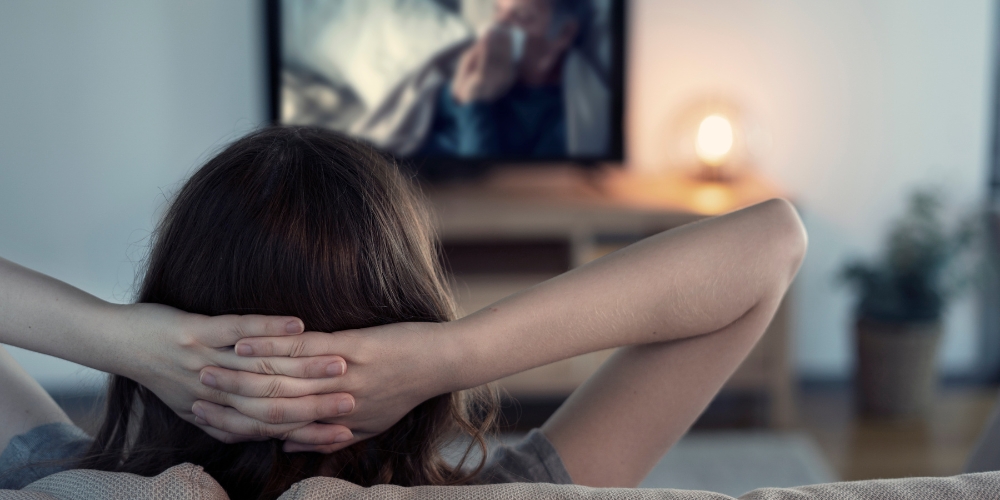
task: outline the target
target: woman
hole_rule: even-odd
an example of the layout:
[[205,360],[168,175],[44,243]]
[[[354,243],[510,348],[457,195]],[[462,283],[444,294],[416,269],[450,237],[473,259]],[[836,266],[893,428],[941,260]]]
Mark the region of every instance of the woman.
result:
[[[570,482],[595,486],[635,486],[693,422],[761,336],[797,270],[805,251],[805,234],[793,208],[780,199],[665,232],[510,297],[455,321],[422,206],[393,165],[367,148],[320,129],[272,128],[244,137],[211,160],[184,185],[159,228],[135,306],[111,306],[64,285],[3,261],[0,267],[0,341],[58,356],[113,373],[105,418],[92,442],[72,427],[57,406],[6,357],[2,365],[0,418],[15,424],[0,430],[0,468],[22,468],[20,483],[58,469],[21,467],[39,458],[71,460],[70,466],[152,475],[184,461],[202,465],[235,498],[274,498],[294,482],[315,475],[337,476],[361,484],[457,484],[506,481]],[[505,376],[568,357],[614,347],[621,348],[537,431],[515,448],[502,450],[489,466],[480,461],[451,466],[441,458],[441,448],[461,433],[480,444],[491,426],[497,400],[482,385]]]

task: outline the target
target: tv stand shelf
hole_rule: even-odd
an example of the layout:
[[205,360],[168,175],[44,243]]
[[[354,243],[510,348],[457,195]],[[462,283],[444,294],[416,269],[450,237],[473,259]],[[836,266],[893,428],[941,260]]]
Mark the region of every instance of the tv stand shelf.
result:
[[[427,187],[426,192],[435,217],[447,267],[452,271],[453,285],[461,314],[471,313],[495,301],[651,235],[703,218],[766,200],[781,194],[757,176],[748,175],[729,184],[703,183],[678,174],[644,177],[613,170],[591,173],[568,169],[506,170],[478,182]],[[789,358],[787,304],[783,304],[762,340],[726,385],[724,390],[764,396],[767,409],[766,423],[773,427],[789,427],[794,421],[793,384]],[[609,350],[565,360],[502,379],[499,384],[515,398],[563,398],[581,383],[611,354]]]

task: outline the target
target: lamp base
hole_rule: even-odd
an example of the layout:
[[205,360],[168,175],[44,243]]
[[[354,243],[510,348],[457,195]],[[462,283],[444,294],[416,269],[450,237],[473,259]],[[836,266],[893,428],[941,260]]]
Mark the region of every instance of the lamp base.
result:
[[738,176],[733,173],[732,169],[727,169],[725,165],[714,166],[702,163],[698,168],[694,178],[702,182],[717,183],[729,183],[735,181]]

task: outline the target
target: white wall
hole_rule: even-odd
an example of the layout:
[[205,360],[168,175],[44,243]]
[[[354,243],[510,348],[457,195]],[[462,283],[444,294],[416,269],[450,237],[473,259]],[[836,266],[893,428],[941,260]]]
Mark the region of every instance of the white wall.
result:
[[[796,287],[797,364],[806,375],[838,376],[849,370],[849,298],[832,280],[833,271],[850,254],[874,250],[889,217],[900,208],[906,189],[920,182],[943,183],[959,200],[977,200],[984,191],[993,10],[991,1],[825,0],[633,0],[629,88],[629,157],[636,169],[655,169],[663,165],[662,137],[675,112],[690,99],[712,92],[728,96],[753,112],[770,132],[773,145],[759,167],[798,200],[811,233],[811,249]],[[87,1],[28,0],[0,2],[0,255],[57,277],[107,300],[127,301],[133,267],[166,194],[215,148],[264,119],[257,0]],[[968,302],[951,314],[943,357],[947,369],[960,372],[974,360],[976,317]],[[17,356],[38,379],[51,386],[79,383],[72,365],[18,351]]]
[[[265,119],[258,1],[132,0],[25,0],[0,2],[0,256],[54,276],[107,300],[128,301],[134,262],[144,254],[144,243],[166,194],[214,149]],[[93,376],[78,377],[75,365],[18,350],[14,355],[45,385],[55,387],[95,382]]]
[[[686,103],[708,93],[727,97],[750,111],[770,131],[771,146],[758,168],[779,183],[800,206],[811,236],[810,252],[795,287],[795,317],[798,367],[807,376],[842,376],[850,372],[851,301],[846,290],[837,287],[832,278],[840,264],[850,256],[875,251],[889,218],[900,211],[906,192],[916,184],[942,184],[956,201],[968,204],[984,197],[989,125],[993,4],[990,0],[935,1],[885,0],[638,0],[633,3],[629,132],[630,162],[639,169],[658,169],[668,157],[661,145],[671,119]],[[942,360],[947,371],[963,372],[974,362],[977,331],[976,313],[970,299],[957,304],[948,318]]]

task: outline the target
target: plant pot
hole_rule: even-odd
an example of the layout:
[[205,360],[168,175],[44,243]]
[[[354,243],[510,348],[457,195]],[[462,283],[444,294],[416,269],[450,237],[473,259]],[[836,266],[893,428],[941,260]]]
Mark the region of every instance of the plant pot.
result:
[[940,322],[882,322],[861,317],[856,324],[857,361],[855,388],[859,407],[864,414],[892,417],[917,416],[925,414],[932,404],[937,382],[936,360],[942,329]]

